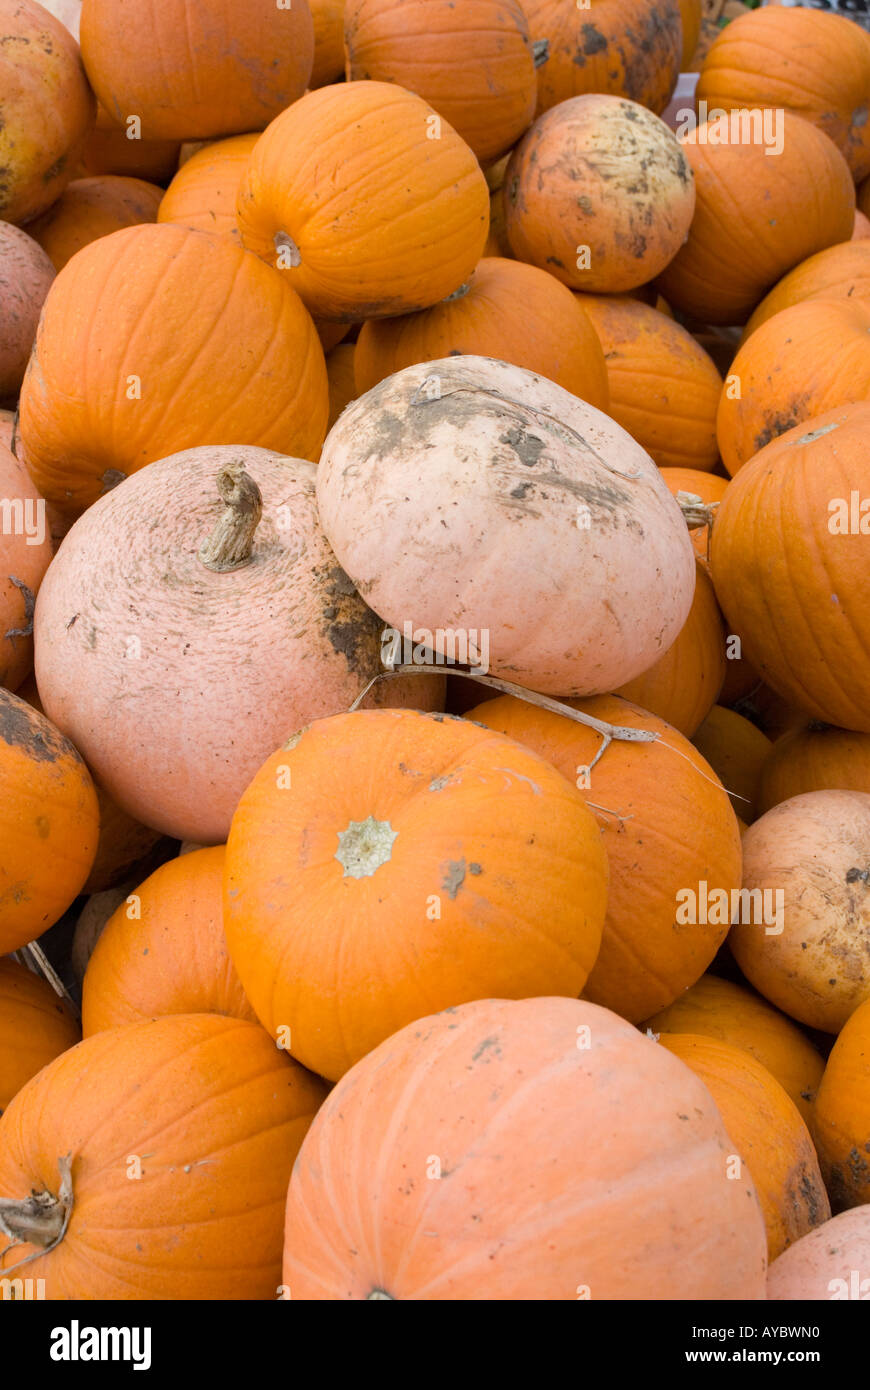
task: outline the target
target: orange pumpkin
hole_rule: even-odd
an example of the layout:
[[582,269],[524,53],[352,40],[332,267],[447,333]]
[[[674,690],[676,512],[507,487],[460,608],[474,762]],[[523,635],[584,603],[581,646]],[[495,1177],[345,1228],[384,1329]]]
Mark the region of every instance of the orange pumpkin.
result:
[[[715,474],[695,468],[675,467],[661,467],[661,476],[674,496],[682,492],[699,497],[704,506],[712,506],[722,501],[728,484],[727,480]],[[710,527],[706,525],[694,528],[691,533],[693,544],[699,558],[707,565],[710,535]]]
[[745,1164],[758,1193],[767,1231],[769,1260],[775,1260],[787,1247],[830,1218],[831,1209],[810,1134],[795,1105],[778,1081],[753,1055],[714,1037],[686,1033],[660,1034],[659,1043],[688,1066],[710,1091],[736,1150],[725,1162],[731,1176],[738,1176]]
[[357,343],[341,343],[327,354],[326,361],[329,389],[330,406],[328,427],[330,431],[344,409],[358,394],[355,383],[355,359]]
[[[328,388],[323,353],[310,317],[286,281],[226,238],[172,225],[145,225],[120,231],[87,246],[58,276],[46,304],[20,402],[20,430],[31,475],[43,494],[65,512],[76,516],[117,482],[150,462],[191,446],[248,442],[288,454],[315,459],[324,438],[328,413]],[[184,408],[172,409],[172,401],[182,390]]]
[[359,712],[314,722],[268,759],[240,799],[227,844],[225,918],[228,945],[246,993],[267,1032],[289,1027],[291,1054],[333,1081],[387,1036],[426,1012],[478,998],[580,993],[597,955],[606,901],[607,867],[597,828],[581,797],[547,762],[508,740],[452,716],[389,710]]
[[21,1090],[0,1120],[0,1271],[8,1278],[19,1262],[33,1256],[48,1300],[257,1300],[274,1298],[280,1279],[282,1211],[294,1158],[327,1088],[281,1052],[256,1024],[203,1014],[167,1017],[97,1034],[55,1060]]
[[817,790],[834,789],[870,792],[870,732],[856,733],[813,720],[804,727],[786,732],[776,741],[762,770],[760,789],[760,810],[765,811],[794,796]]
[[[868,508],[858,517],[860,499],[870,497],[870,403],[862,402],[820,415],[774,439],[735,476],[720,506],[713,529],[711,563],[715,591],[732,630],[742,637],[745,653],[765,682],[786,699],[817,719],[870,733],[870,570],[867,563]],[[782,319],[820,306],[798,306],[771,322],[771,329]],[[842,305],[847,313],[865,312],[870,329],[870,306]],[[749,352],[767,335],[762,327],[743,350]]]
[[684,72],[691,70],[689,66],[695,54],[700,37],[703,8],[702,0],[680,0],[681,25],[682,29],[682,48],[680,70]]
[[14,399],[18,394],[32,347],[42,306],[54,279],[54,269],[50,260],[31,234],[7,222],[0,221],[0,399]]
[[259,138],[259,134],[245,134],[208,144],[191,156],[177,172],[162,198],[156,220],[227,235],[240,244],[241,240],[236,221],[236,204],[239,185],[251,153]]
[[684,468],[706,472],[717,465],[716,414],[723,381],[712,359],[686,329],[660,311],[629,298],[578,295],[579,302],[589,316],[604,349],[610,393],[609,413],[642,445],[660,467]]
[[738,702],[740,710],[744,710],[746,714],[774,743],[785,734],[794,730],[805,728],[810,721],[810,716],[766,685],[758,678],[755,687],[745,699]]
[[99,826],[96,794],[87,768],[71,743],[43,716],[15,696],[0,687],[0,955],[17,950],[53,926],[84,886],[95,855]]
[[816,253],[793,268],[764,298],[748,320],[743,335],[743,342],[762,324],[783,310],[801,302],[823,298],[870,300],[870,244],[864,245],[862,240],[848,240]]
[[29,232],[49,255],[56,269],[60,270],[80,249],[98,239],[122,228],[156,221],[163,190],[156,185],[137,178],[104,175],[72,181],[49,210],[28,227]]
[[23,466],[5,445],[0,443],[0,549],[0,687],[16,691],[31,670],[33,663],[33,623],[36,595],[52,557],[52,548],[45,515],[45,506]]
[[852,1014],[839,1035],[829,1056],[815,1103],[813,1129],[822,1169],[836,1212],[870,1203],[870,999]]
[[[731,708],[748,698],[752,697],[761,683],[760,677],[754,667],[742,654],[742,642],[737,634],[730,633],[726,634],[726,676],[717,702],[727,708]],[[767,727],[759,724],[771,739],[777,737]],[[753,717],[753,722],[760,722]]]
[[682,43],[681,0],[596,0],[592,8],[556,0],[523,0],[533,40],[549,40],[549,59],[538,71],[538,108],[541,112],[572,97],[586,93],[607,93],[631,99],[659,114],[666,108],[680,70]]
[[200,849],[163,864],[115,910],[99,937],[87,967],[82,989],[82,1023],[85,1036],[108,1029],[171,1014],[211,1013],[255,1021],[255,1015],[246,998],[228,953],[223,927],[223,878],[225,851],[222,847]]
[[308,0],[314,27],[314,61],[308,88],[312,90],[337,81],[344,74],[345,62],[344,39],[344,16],[345,0]]
[[[788,110],[781,114],[781,151],[769,157],[762,126],[764,112],[724,114],[683,134],[679,143],[694,177],[697,205],[688,238],[658,280],[661,291],[676,310],[708,324],[744,324],[764,294],[790,269],[814,253],[850,237],[855,217],[854,185],[845,159],[822,131]],[[750,139],[739,122],[754,122]]]
[[248,0],[242,8],[231,0],[209,0],[207,9],[189,0],[162,0],[154,7],[119,8],[114,0],[84,0],[80,25],[81,51],[88,77],[103,107],[121,123],[134,113],[141,121],[141,137],[151,140],[202,139],[261,129],[304,92],[314,63],[314,28],[307,0],[280,6],[273,0]]
[[616,696],[602,696],[565,703],[609,724],[641,730],[657,736],[653,742],[618,741],[605,747],[600,733],[585,725],[507,696],[480,705],[467,716],[524,744],[574,782],[597,817],[610,865],[610,889],[600,953],[586,985],[585,996],[636,1023],[669,1004],[702,975],[727,933],[731,910],[718,901],[739,886],[741,861],[739,828],[726,794],[712,770],[687,740],[663,721]]
[[773,746],[771,740],[749,720],[732,710],[715,704],[693,737],[693,743],[710,764],[728,791],[736,813],[747,823],[751,823],[758,812],[762,771]]
[[673,259],[688,234],[696,199],[690,168],[678,141],[662,120],[643,107],[611,95],[589,95],[565,101],[539,118],[511,155],[504,181],[505,232],[514,256],[545,269],[572,288],[605,292],[627,291],[647,283]]
[[503,186],[490,193],[490,216],[489,231],[483,254],[487,258],[493,258],[498,257],[512,259],[513,255],[507,237]]
[[464,354],[498,358],[543,375],[599,409],[609,411],[608,372],[596,331],[570,291],[543,270],[507,258],[486,258],[480,261],[466,290],[418,314],[366,322],[361,329],[355,359],[356,392],[359,396],[393,373],[413,364]]
[[170,180],[178,166],[181,145],[179,141],[153,140],[141,139],[134,121],[118,125],[98,103],[95,124],[86,137],[76,178],[108,174],[136,178],[160,184]]
[[10,958],[0,958],[0,1116],[12,1099],[32,1077],[56,1057],[75,1045],[81,1039],[81,1032],[68,1006],[42,978]]
[[748,988],[706,973],[672,1004],[648,1020],[643,1026],[656,1033],[704,1035],[749,1053],[782,1085],[808,1125],[812,1114],[812,1104],[824,1070],[823,1058],[801,1030],[789,1019]]

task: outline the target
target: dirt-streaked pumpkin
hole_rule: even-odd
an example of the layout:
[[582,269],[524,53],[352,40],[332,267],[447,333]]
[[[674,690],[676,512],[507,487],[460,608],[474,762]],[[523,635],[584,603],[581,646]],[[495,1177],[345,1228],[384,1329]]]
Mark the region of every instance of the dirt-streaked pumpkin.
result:
[[46,981],[10,958],[0,958],[0,1115],[26,1083],[51,1061],[81,1040],[81,1032],[70,1008],[54,991]]
[[786,1250],[768,1269],[767,1301],[821,1301],[867,1299],[870,1293],[870,1203],[844,1211],[811,1232]]
[[813,1124],[814,1134],[822,1168],[835,1211],[860,1206],[870,1201],[870,1000],[866,1000],[848,1019],[830,1053],[816,1099]]
[[832,246],[809,257],[784,276],[764,298],[750,317],[744,330],[744,342],[758,327],[783,310],[797,303],[823,298],[870,300],[870,242],[850,240]]
[[0,400],[13,400],[18,394],[36,333],[40,312],[55,275],[52,262],[29,230],[25,231],[7,222],[0,221]]
[[36,595],[52,557],[52,547],[44,503],[23,466],[5,444],[0,443],[0,587],[0,687],[15,691],[33,668],[33,623]]
[[236,220],[236,207],[239,184],[259,134],[240,134],[207,145],[191,156],[178,171],[163,195],[156,220],[228,235],[240,245],[241,239]]
[[28,230],[48,254],[56,270],[61,270],[74,254],[93,241],[126,227],[155,222],[164,190],[157,185],[141,179],[106,174],[72,181],[47,212],[28,226]]
[[765,763],[773,748],[771,740],[751,721],[735,711],[715,704],[694,735],[692,741],[717,774],[729,793],[736,813],[747,823],[751,823],[758,812],[761,777]]
[[870,732],[852,732],[818,721],[809,721],[805,727],[786,732],[775,743],[762,771],[760,787],[760,810],[765,811],[794,796],[813,791],[829,789],[848,790],[870,793]]

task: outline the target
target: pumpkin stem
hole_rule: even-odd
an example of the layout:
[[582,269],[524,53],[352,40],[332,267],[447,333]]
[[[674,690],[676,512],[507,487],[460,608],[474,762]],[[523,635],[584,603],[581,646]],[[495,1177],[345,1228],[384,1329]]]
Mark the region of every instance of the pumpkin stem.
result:
[[533,41],[532,46],[532,50],[535,68],[538,69],[544,65],[549,59],[550,55],[549,40],[545,38]]
[[471,287],[471,280],[462,285],[456,290],[444,298],[444,302],[452,302],[464,298],[468,293]]
[[40,1192],[34,1191],[23,1200],[0,1198],[0,1231],[10,1238],[11,1244],[6,1247],[7,1251],[17,1245],[26,1244],[39,1247],[35,1252],[11,1266],[2,1266],[8,1270],[17,1269],[51,1251],[64,1239],[73,1209],[73,1192],[71,1168],[71,1154],[57,1158],[61,1180],[58,1196],[47,1190]]
[[301,264],[301,253],[295,241],[285,231],[279,231],[274,234],[273,241],[277,255],[279,268],[298,268]]
[[212,533],[201,545],[198,556],[204,566],[215,572],[233,571],[249,563],[252,556],[254,536],[262,514],[262,495],[256,483],[245,470],[241,461],[222,468],[217,478],[217,487],[225,508]]
[[699,529],[703,527],[712,527],[714,518],[720,503],[705,504],[698,495],[684,491],[677,491],[676,498],[689,530]]
[[379,1288],[376,1288],[367,1296],[366,1301],[380,1301],[384,1300],[389,1301],[396,1301],[387,1292]]

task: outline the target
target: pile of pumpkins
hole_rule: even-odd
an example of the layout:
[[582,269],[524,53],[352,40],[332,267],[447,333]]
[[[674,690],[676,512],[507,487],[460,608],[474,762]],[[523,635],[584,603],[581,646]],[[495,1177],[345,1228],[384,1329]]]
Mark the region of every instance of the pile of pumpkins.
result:
[[[168,0],[120,9],[115,0],[0,0],[0,999],[0,1276],[41,1279],[47,1299],[832,1299],[870,1296],[870,226],[870,36],[849,20],[813,9],[762,6],[705,33],[698,0],[334,0]],[[667,111],[679,75],[696,69],[699,121]]]

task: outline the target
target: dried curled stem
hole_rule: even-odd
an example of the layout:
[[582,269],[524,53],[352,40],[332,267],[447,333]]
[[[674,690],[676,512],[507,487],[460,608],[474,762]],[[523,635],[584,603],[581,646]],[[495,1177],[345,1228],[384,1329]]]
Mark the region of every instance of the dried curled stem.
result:
[[[61,1181],[58,1195],[46,1190],[41,1192],[34,1191],[24,1199],[0,1198],[0,1231],[10,1239],[0,1257],[0,1264],[6,1273],[18,1269],[50,1252],[63,1240],[69,1225],[74,1203],[72,1179],[72,1155],[57,1158]],[[19,1245],[29,1245],[37,1247],[34,1252],[10,1266],[5,1265],[5,1253]]]
[[211,534],[203,543],[198,553],[200,560],[205,567],[216,572],[233,571],[249,563],[252,555],[254,536],[262,514],[262,496],[256,482],[247,474],[242,463],[237,462],[222,469],[217,478],[218,491],[226,509]]
[[675,495],[689,530],[694,530],[706,527],[712,528],[716,512],[720,504],[719,502],[707,504],[696,494],[683,491],[678,491]]

